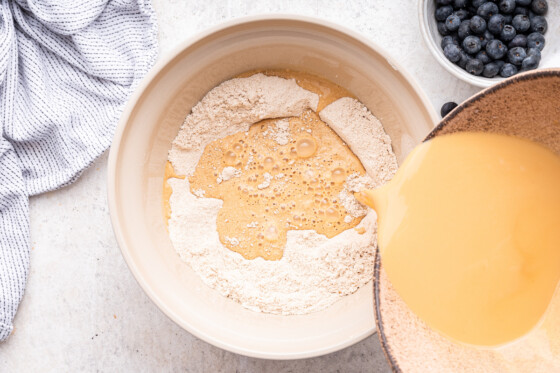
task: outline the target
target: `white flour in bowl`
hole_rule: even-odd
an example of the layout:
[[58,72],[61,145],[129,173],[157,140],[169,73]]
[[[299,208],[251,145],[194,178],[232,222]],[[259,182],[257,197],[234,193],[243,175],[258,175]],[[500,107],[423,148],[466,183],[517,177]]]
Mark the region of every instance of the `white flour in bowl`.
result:
[[[385,133],[380,122],[360,102],[350,98],[341,98],[320,111],[320,118],[335,130],[361,160],[370,177],[349,176],[341,198],[351,218],[366,215],[355,229],[349,229],[330,239],[311,230],[289,230],[282,260],[268,261],[261,258],[249,260],[223,246],[219,239],[216,224],[217,215],[222,206],[222,200],[203,197],[200,193],[192,195],[188,179],[168,179],[173,191],[170,199],[171,215],[168,223],[170,237],[174,247],[183,260],[187,262],[207,285],[252,310],[281,314],[302,314],[326,308],[341,297],[352,293],[373,278],[373,257],[376,244],[375,213],[360,206],[351,193],[367,185],[371,187],[386,183],[397,170],[396,158],[391,149],[390,138]],[[250,77],[229,80],[210,91],[191,111],[174,142],[168,157],[177,173],[191,176],[206,145],[215,140],[240,131],[247,131],[252,124],[267,118],[282,118],[301,115],[306,109],[317,110],[318,96],[298,86],[294,80],[256,74]],[[274,133],[269,134],[282,142],[286,141],[281,120]],[[229,169],[227,175],[233,177],[234,171]]]

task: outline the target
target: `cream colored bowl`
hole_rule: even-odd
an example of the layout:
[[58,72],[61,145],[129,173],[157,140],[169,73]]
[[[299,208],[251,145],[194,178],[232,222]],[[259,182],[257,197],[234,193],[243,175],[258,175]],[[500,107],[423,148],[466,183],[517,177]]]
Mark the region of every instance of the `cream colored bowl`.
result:
[[350,90],[382,121],[393,141],[399,160],[432,129],[437,117],[425,96],[405,72],[376,46],[350,31],[339,31],[340,27],[317,20],[290,16],[244,18],[216,27],[185,43],[165,58],[149,73],[125,108],[115,136],[109,159],[108,199],[113,227],[124,258],[139,284],[158,307],[175,322],[199,338],[224,349],[250,356],[275,359],[290,359],[316,356],[342,349],[372,334],[375,330],[371,282],[352,295],[344,298],[323,311],[300,316],[282,316],[258,313],[248,310],[206,286],[191,269],[174,251],[167,233],[162,213],[162,188],[164,167],[170,145],[185,117],[191,109],[208,91],[221,82],[248,70],[267,68],[288,68],[320,75]]

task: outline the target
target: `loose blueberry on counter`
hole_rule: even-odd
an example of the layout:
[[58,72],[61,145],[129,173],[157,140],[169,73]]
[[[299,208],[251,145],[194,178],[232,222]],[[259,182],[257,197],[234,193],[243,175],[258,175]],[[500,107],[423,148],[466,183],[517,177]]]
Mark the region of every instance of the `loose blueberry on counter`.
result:
[[461,24],[461,20],[458,15],[452,14],[448,16],[445,22],[446,27],[448,31],[453,32],[457,30]]
[[500,0],[499,3],[499,10],[503,13],[512,13],[514,10],[516,6],[516,4],[515,0]]
[[514,37],[514,39],[508,44],[508,48],[510,49],[516,47],[526,47],[527,45],[527,38],[526,36],[522,34],[519,34]]
[[498,14],[491,16],[487,24],[488,29],[492,34],[499,35],[503,29],[505,25],[504,15],[499,14]]
[[540,62],[540,58],[535,55],[531,55],[533,56],[529,56],[522,61],[522,69],[523,71],[532,70],[537,68]]
[[512,23],[513,27],[515,28],[517,32],[522,33],[528,31],[531,26],[531,22],[528,16],[520,14],[518,14],[513,18]]
[[435,16],[436,20],[441,21],[445,21],[449,15],[450,16],[453,12],[453,8],[451,5],[448,5],[437,8],[435,12]]
[[502,67],[500,71],[500,75],[505,78],[511,77],[511,76],[515,75],[518,71],[517,67],[514,65],[510,63],[505,63],[503,67]]
[[506,24],[503,29],[501,33],[500,32],[500,37],[502,41],[507,42],[511,41],[516,36],[516,32],[515,28],[511,25]]
[[508,58],[509,62],[515,65],[521,65],[523,61],[527,56],[525,48],[519,47],[514,47],[508,51]]
[[484,67],[484,64],[479,59],[473,58],[467,62],[465,70],[471,74],[476,76],[480,75],[483,71]]
[[533,32],[538,32],[542,34],[545,34],[547,30],[548,25],[546,19],[542,16],[534,16],[530,21],[530,25],[532,33]]
[[464,50],[468,53],[470,54],[474,54],[478,53],[481,49],[481,42],[479,38],[479,37],[471,35],[472,36],[467,36],[463,41],[462,45]]
[[482,73],[483,77],[492,78],[499,74],[500,69],[500,65],[498,63],[494,62],[490,62],[484,66],[484,69]]
[[460,50],[459,46],[458,46],[454,44],[448,44],[444,49],[443,51],[446,58],[452,62],[457,62],[459,61],[461,57]]
[[496,60],[503,58],[507,51],[507,47],[503,44],[503,42],[497,39],[496,39],[489,41],[486,47],[486,49],[487,55]]
[[444,117],[455,108],[459,105],[458,104],[454,102],[448,102],[444,104],[443,104],[440,111],[441,116]]
[[548,5],[546,0],[533,0],[531,4],[531,9],[534,13],[538,15],[542,15],[546,13],[548,9]]
[[544,48],[545,44],[545,39],[543,35],[537,32],[536,32],[529,34],[527,37],[527,46],[530,48],[536,48],[540,50],[541,52]]
[[498,7],[495,3],[491,2],[486,2],[479,6],[477,11],[477,15],[481,16],[483,18],[488,21],[492,15],[497,14],[499,11]]

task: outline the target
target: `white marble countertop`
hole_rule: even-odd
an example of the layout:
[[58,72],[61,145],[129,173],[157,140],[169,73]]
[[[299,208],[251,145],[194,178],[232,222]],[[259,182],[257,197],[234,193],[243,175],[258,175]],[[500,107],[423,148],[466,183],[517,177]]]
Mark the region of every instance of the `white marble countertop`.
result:
[[[15,331],[8,341],[0,345],[0,371],[11,372],[108,371],[165,372],[170,371],[213,372],[389,372],[376,335],[344,350],[318,358],[295,361],[273,361],[248,358],[224,351],[199,340],[170,321],[146,296],[133,278],[121,256],[112,231],[106,198],[106,176],[107,154],[105,154],[72,186],[31,199],[31,266],[26,293],[15,320]],[[161,55],[184,39],[209,26],[244,15],[271,13],[294,13],[322,18],[355,29],[385,49],[416,78],[437,110],[447,101],[461,102],[478,90],[456,79],[439,65],[424,46],[419,30],[416,1],[410,0],[161,0],[153,0],[158,16]]]

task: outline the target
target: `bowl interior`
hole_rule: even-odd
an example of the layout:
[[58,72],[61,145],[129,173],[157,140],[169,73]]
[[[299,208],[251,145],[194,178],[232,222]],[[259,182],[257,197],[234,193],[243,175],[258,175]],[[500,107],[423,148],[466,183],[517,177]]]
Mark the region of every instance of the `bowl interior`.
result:
[[[376,258],[374,294],[376,298],[376,320],[380,338],[387,357],[394,371],[405,372],[551,372],[560,372],[560,283],[541,325],[521,339],[496,349],[479,349],[451,342],[430,328],[412,313],[391,286],[382,267],[382,261],[377,251]],[[560,94],[560,70],[543,70],[518,75],[479,93],[463,103],[445,118],[430,134],[428,138],[449,133],[465,131],[490,132],[522,137],[542,144],[560,156],[560,107],[557,99]]]
[[381,120],[392,139],[394,148],[400,160],[434,127],[436,115],[424,97],[405,75],[376,50],[353,37],[327,26],[307,20],[291,18],[257,18],[220,27],[189,43],[153,71],[125,111],[110,155],[109,201],[115,233],[126,261],[139,283],[155,303],[173,320],[196,336],[225,349],[250,356],[281,359],[309,357],[337,350],[361,340],[375,331],[371,283],[323,311],[301,316],[280,316],[253,312],[226,298],[206,286],[174,250],[167,233],[162,214],[162,194],[163,172],[171,142],[190,109],[213,87],[225,80],[248,70],[268,68],[286,68],[308,72],[324,77],[350,90]]
[[[434,17],[436,5],[434,0],[422,0],[419,5],[421,29],[426,43],[431,52],[441,65],[458,78],[477,86],[482,87],[487,87],[505,79],[501,77],[487,78],[470,74],[455,64],[451,62],[445,57],[441,48],[441,43],[442,37],[438,32],[437,27],[437,23]],[[545,47],[542,53],[542,59],[539,65],[539,69],[560,67],[560,2],[556,1],[548,1],[549,7],[546,17],[548,24],[548,30],[545,35],[546,43]]]

